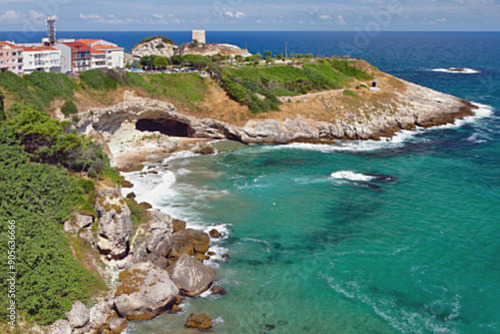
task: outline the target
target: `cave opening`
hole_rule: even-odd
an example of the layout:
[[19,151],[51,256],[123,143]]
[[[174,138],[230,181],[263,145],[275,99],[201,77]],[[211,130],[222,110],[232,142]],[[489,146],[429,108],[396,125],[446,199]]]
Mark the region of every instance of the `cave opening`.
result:
[[190,125],[173,119],[142,119],[137,121],[136,125],[136,129],[142,131],[157,131],[165,135],[179,137],[193,137],[194,131]]

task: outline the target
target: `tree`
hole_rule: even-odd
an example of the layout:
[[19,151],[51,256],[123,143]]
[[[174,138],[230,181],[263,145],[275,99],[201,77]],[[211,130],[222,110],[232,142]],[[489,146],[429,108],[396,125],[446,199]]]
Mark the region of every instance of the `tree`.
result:
[[272,52],[270,51],[265,51],[264,54],[267,59],[268,57],[271,58],[272,56]]
[[168,60],[163,57],[161,57],[157,56],[156,58],[155,56],[153,63],[155,68],[164,69],[168,64]]
[[280,52],[276,57],[278,60],[282,60],[284,58],[283,53]]
[[143,56],[140,61],[140,63],[143,67],[147,69],[151,69],[153,66],[154,56]]

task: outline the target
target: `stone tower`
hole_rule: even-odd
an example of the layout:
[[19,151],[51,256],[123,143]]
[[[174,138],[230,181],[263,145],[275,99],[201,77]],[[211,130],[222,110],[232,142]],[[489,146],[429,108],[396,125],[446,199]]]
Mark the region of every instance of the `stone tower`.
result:
[[192,37],[193,41],[197,40],[199,44],[204,44],[206,43],[205,30],[193,30],[192,33]]

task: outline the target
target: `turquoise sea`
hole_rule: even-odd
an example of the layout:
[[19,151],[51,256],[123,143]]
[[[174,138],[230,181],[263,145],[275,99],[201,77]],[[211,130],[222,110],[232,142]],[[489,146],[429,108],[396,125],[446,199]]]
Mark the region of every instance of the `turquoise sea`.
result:
[[[189,313],[206,312],[214,322],[213,333],[263,333],[263,325],[275,325],[270,333],[500,333],[500,56],[500,33],[382,33],[368,39],[368,44],[356,43],[356,33],[302,32],[244,32],[238,33],[208,32],[206,38],[250,47],[250,52],[283,52],[285,41],[289,51],[331,55],[345,54],[366,59],[382,70],[412,82],[482,104],[478,115],[451,126],[401,133],[391,140],[376,142],[340,142],[336,145],[243,146],[225,142],[216,143],[219,153],[210,157],[181,153],[168,158],[169,170],[158,167],[159,175],[127,174],[140,201],[147,201],[173,215],[187,220],[190,225],[208,230],[215,227],[223,232],[224,238],[211,244],[217,254],[209,262],[217,271],[215,284],[227,290],[227,295],[218,298],[208,295],[184,301],[184,312],[175,316],[165,314],[153,320],[130,323],[127,334],[191,333],[182,327]],[[109,33],[105,38],[118,42],[127,41],[129,48],[148,33]],[[189,33],[160,33],[180,43],[189,41]],[[377,173],[392,176],[391,183],[379,182],[363,173]],[[449,73],[443,70],[450,67],[469,68],[469,74]],[[231,261],[221,260],[224,253],[230,254]]]
[[[407,80],[483,104],[478,115],[450,126],[401,133],[390,140],[378,142],[340,142],[336,145],[243,146],[225,142],[215,143],[220,152],[212,157],[181,153],[168,159],[169,170],[143,177],[135,173],[128,174],[139,200],[147,201],[206,230],[216,227],[223,232],[224,238],[212,245],[217,254],[209,263],[217,269],[216,283],[228,292],[222,299],[206,295],[183,303],[184,313],[176,316],[164,315],[150,321],[132,323],[127,331],[133,334],[183,332],[184,321],[191,312],[206,312],[214,321],[213,333],[262,333],[264,325],[274,325],[273,333],[500,333],[500,56],[500,33],[384,33],[372,40],[372,47],[359,49],[356,56],[367,59],[383,70]],[[343,34],[306,33],[299,41],[311,50],[335,54],[338,43],[332,43],[330,53],[319,40],[336,37],[348,38]],[[377,173],[392,176],[391,183],[379,182],[363,173]],[[468,67],[470,74],[447,73],[441,69],[451,67]],[[225,252],[232,257],[227,263],[220,258]]]

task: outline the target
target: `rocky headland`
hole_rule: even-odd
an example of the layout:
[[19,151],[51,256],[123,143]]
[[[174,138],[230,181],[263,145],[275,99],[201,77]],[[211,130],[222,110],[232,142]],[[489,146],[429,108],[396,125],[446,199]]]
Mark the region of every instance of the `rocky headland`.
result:
[[[128,161],[145,160],[147,156],[172,152],[179,149],[183,143],[204,140],[230,139],[247,144],[285,144],[295,142],[321,143],[340,139],[355,140],[377,140],[383,137],[391,137],[402,129],[408,130],[420,127],[424,128],[452,123],[457,119],[472,115],[476,106],[465,100],[405,81],[366,66],[376,78],[379,90],[370,90],[366,84],[360,83],[355,91],[356,97],[347,96],[344,89],[325,91],[282,99],[281,111],[260,114],[241,120],[235,120],[228,112],[222,113],[214,112],[202,114],[187,112],[166,101],[135,96],[133,92],[125,92],[122,102],[109,107],[93,109],[79,115],[79,121],[76,125],[78,131],[100,138],[101,144],[107,147],[114,165],[120,167]],[[217,102],[221,109],[235,103],[224,93]]]

